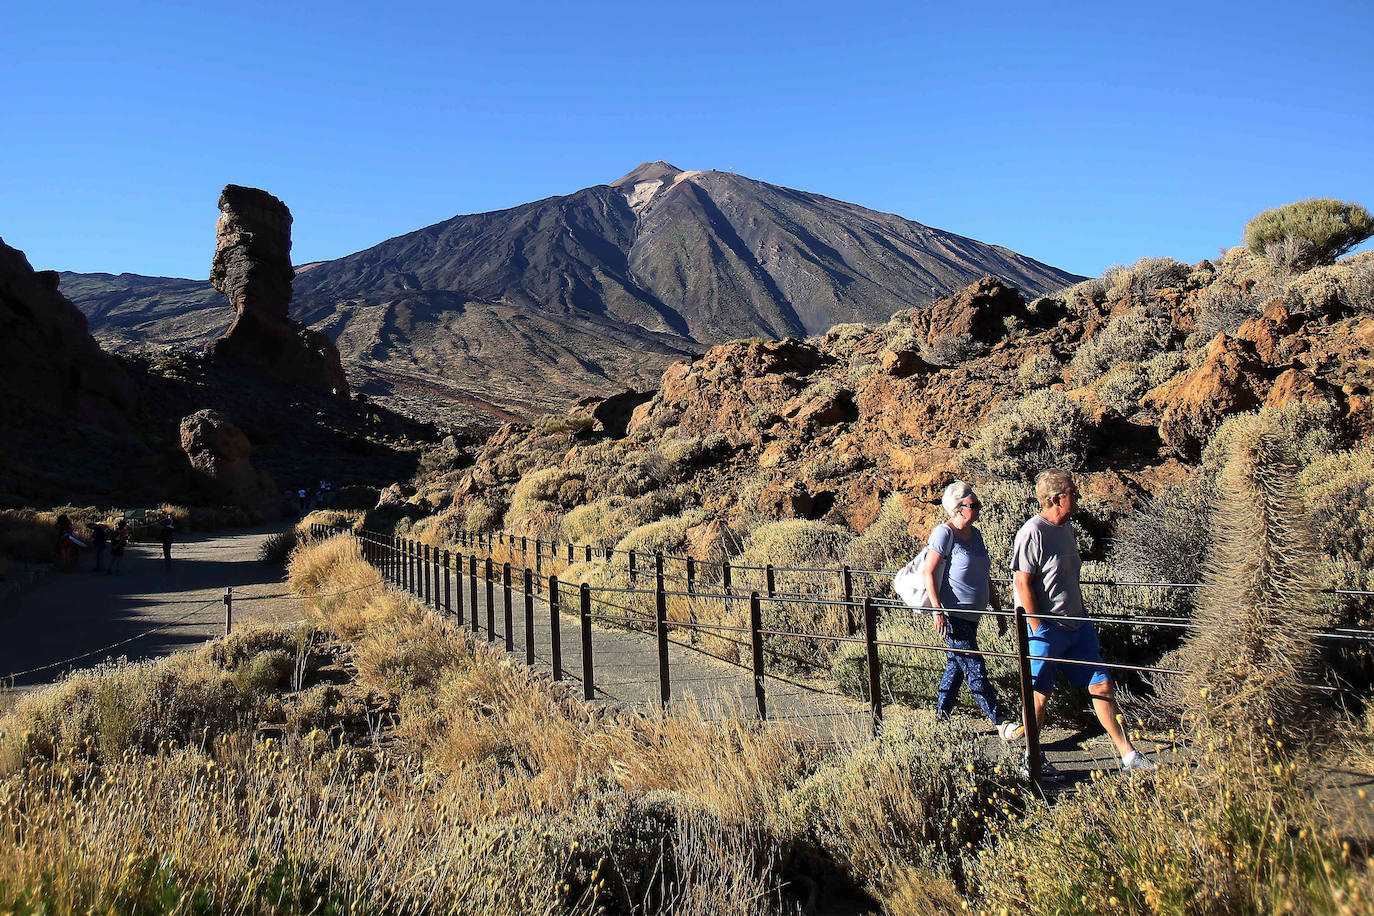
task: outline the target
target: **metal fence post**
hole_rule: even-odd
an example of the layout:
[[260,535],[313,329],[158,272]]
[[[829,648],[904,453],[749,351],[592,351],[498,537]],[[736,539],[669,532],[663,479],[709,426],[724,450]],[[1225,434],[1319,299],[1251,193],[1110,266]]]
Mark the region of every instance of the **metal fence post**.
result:
[[421,603],[428,606],[433,598],[433,589],[431,580],[430,545],[422,544],[421,549],[422,572],[421,577]]
[[535,540],[535,569],[536,573],[540,573],[542,568],[542,557],[543,553],[542,548],[542,543],[541,539],[537,538]]
[[1038,721],[1035,710],[1035,700],[1029,660],[1028,633],[1024,608],[1017,604],[1014,611],[1014,624],[1016,632],[1017,656],[1023,714],[1023,723],[1026,742],[1026,761],[1029,781],[1036,786],[1040,785],[1040,771],[1041,753]]
[[628,575],[630,586],[635,588],[637,581],[637,559],[635,550],[631,549],[628,553]]
[[433,584],[432,601],[432,606],[436,612],[442,613],[443,609],[443,603],[441,599],[442,591],[440,583],[440,552],[437,546],[432,549],[432,580]]
[[590,544],[585,545],[585,557],[584,555],[585,562],[590,563],[593,559],[593,546]]
[[591,608],[591,597],[589,584],[583,582],[580,586],[580,614],[584,693],[584,699],[590,701],[595,698]]
[[443,552],[442,561],[444,573],[444,597],[443,602],[444,606],[444,610],[447,615],[452,615],[453,611],[452,596],[452,582],[451,559],[450,551],[446,549]]
[[851,567],[845,564],[842,568],[842,591],[845,604],[845,609],[847,628],[846,635],[852,635],[855,630],[855,623],[852,605],[853,599],[853,585]]
[[757,714],[760,720],[767,720],[764,657],[762,638],[761,604],[759,594],[755,591],[750,594],[750,630],[754,687]]
[[657,641],[660,695],[660,704],[666,707],[670,698],[670,680],[666,613],[666,598],[664,584],[664,561],[662,553],[655,553],[655,624]]
[[478,567],[476,554],[471,554],[469,558],[469,586],[471,621],[471,629],[474,634],[480,631],[478,592]]
[[729,594],[732,587],[732,570],[729,562],[725,561],[722,565],[722,584],[724,593]]
[[696,580],[696,567],[695,560],[691,557],[687,557],[685,561],[686,567],[686,591],[690,594],[695,592]]
[[772,564],[766,564],[765,575],[766,593],[767,597],[772,598],[776,596],[775,577],[775,571]]
[[462,626],[465,620],[464,609],[464,596],[463,575],[464,557],[460,551],[454,558],[454,570],[456,581],[456,588],[457,602],[455,612],[458,624]]
[[495,641],[495,604],[494,595],[495,581],[492,558],[488,555],[485,559],[484,573],[486,582],[485,594],[487,605],[487,639],[489,643]]
[[868,686],[872,719],[873,733],[875,737],[881,732],[883,709],[880,686],[881,673],[877,642],[877,614],[870,595],[863,597],[864,629],[868,674]]
[[511,566],[509,562],[504,562],[502,568],[503,607],[505,630],[505,648],[508,653],[514,650],[513,635],[512,594],[511,585]]
[[224,631],[226,636],[230,635],[232,631],[232,614],[233,592],[232,587],[227,587],[222,598],[225,609],[225,624]]
[[567,564],[570,565],[574,562],[574,545],[571,543],[566,544]]
[[561,635],[559,601],[559,585],[556,576],[550,576],[548,580],[548,593],[550,609],[552,676],[554,681],[561,681],[563,676],[561,649]]
[[534,599],[533,588],[533,575],[531,569],[525,568],[523,572],[523,587],[526,639],[526,663],[532,667],[535,663]]

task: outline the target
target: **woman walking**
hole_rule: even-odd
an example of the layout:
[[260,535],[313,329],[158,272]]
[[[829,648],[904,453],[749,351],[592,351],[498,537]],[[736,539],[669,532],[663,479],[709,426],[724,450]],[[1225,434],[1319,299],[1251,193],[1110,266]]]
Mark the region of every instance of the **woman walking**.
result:
[[122,575],[122,564],[125,551],[130,539],[129,523],[127,519],[121,518],[118,523],[111,539],[111,560],[107,574]]
[[[927,591],[931,598],[935,628],[952,650],[978,651],[977,628],[983,611],[998,604],[990,573],[990,558],[981,534],[975,524],[980,514],[981,502],[967,482],[956,480],[944,489],[941,504],[950,518],[933,530],[928,541],[928,557],[923,571]],[[1012,741],[1024,732],[1021,723],[1004,717],[981,655],[950,650],[937,698],[937,712],[945,718],[952,713],[960,686],[965,683],[983,711],[996,727],[1003,740]],[[1005,633],[1007,628],[1005,618],[998,617],[999,632]]]

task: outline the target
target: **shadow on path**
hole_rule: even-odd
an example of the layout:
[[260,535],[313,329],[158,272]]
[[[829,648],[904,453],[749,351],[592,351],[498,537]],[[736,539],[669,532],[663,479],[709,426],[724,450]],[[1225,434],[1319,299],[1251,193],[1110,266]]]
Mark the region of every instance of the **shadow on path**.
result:
[[300,619],[299,601],[287,597],[283,567],[258,562],[258,547],[267,536],[292,527],[287,521],[248,529],[189,537],[174,544],[171,569],[164,568],[160,544],[131,544],[120,576],[92,572],[93,559],[88,553],[80,557],[77,571],[54,575],[8,604],[0,613],[0,677],[5,687],[30,687],[56,681],[71,669],[88,667],[122,657],[139,661],[191,647],[223,633],[225,588],[234,588],[234,626],[251,622],[282,622]]

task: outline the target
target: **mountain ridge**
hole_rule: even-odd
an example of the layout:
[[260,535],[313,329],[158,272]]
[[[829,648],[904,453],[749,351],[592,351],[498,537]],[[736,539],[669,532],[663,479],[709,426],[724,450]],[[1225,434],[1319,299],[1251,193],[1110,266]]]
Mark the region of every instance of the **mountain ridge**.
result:
[[[386,399],[399,395],[393,382],[377,381],[387,360],[444,377],[445,385],[499,405],[500,413],[528,414],[571,403],[579,397],[652,382],[667,364],[725,340],[757,336],[776,338],[813,336],[840,322],[883,322],[900,309],[919,308],[990,273],[1031,295],[1047,294],[1080,278],[1007,249],[828,197],[715,170],[685,171],[660,159],[642,163],[616,181],[499,210],[455,216],[333,260],[313,262],[295,270],[294,316],[336,338],[346,366],[364,392]],[[96,336],[114,342],[199,343],[230,316],[191,281],[65,274],[71,296],[89,316]],[[522,365],[501,359],[500,340],[518,339]],[[538,327],[547,346],[533,345],[524,331]],[[546,388],[536,393],[527,384],[532,376]]]

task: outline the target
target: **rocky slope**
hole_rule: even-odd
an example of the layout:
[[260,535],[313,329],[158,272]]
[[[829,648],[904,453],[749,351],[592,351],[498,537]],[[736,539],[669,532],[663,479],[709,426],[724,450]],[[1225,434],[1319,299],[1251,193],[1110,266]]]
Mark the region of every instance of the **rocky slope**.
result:
[[[658,161],[645,164],[615,182],[497,212],[458,216],[340,259],[301,267],[295,279],[294,315],[334,339],[357,389],[452,418],[530,416],[585,395],[650,385],[668,364],[733,338],[806,336],[847,321],[880,322],[899,309],[922,306],[989,273],[1033,296],[1060,288],[1078,278],[1013,252],[833,199],[716,171],[685,172]],[[67,275],[99,337],[185,342],[208,339],[226,320],[189,282],[122,276],[105,282],[88,275]]]
[[[455,526],[508,530],[544,538],[607,544],[672,544],[703,559],[733,554],[751,533],[784,520],[813,520],[833,543],[864,545],[857,556],[838,553],[825,561],[891,565],[939,516],[939,492],[958,475],[983,493],[985,533],[1002,560],[1016,526],[1033,510],[1033,474],[1056,463],[1077,470],[1086,496],[1081,523],[1088,555],[1103,558],[1136,537],[1158,558],[1161,539],[1184,537],[1179,556],[1196,560],[1207,533],[1209,445],[1229,416],[1264,407],[1298,439],[1307,495],[1340,489],[1333,508],[1314,510],[1327,531],[1331,581],[1357,581],[1374,555],[1347,536],[1351,518],[1374,515],[1374,461],[1366,455],[1374,438],[1374,252],[1299,274],[1286,273],[1237,248],[1220,261],[1192,265],[1154,258],[1076,285],[1060,296],[1031,299],[989,277],[925,308],[904,310],[880,325],[844,324],[812,339],[730,342],[667,368],[657,390],[621,424],[600,420],[595,399],[531,426],[508,425],[494,435],[471,468],[426,482],[421,488]],[[1156,520],[1130,529],[1144,511]]]

